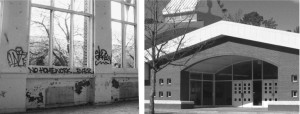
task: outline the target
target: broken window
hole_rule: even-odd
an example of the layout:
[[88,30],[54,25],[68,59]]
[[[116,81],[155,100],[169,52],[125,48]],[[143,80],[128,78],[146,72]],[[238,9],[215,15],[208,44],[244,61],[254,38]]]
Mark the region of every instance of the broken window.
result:
[[89,67],[91,63],[87,62],[92,60],[87,51],[92,49],[90,41],[92,40],[91,35],[92,8],[92,0],[31,0],[31,12],[30,29],[29,50],[30,54],[29,59],[29,64],[35,66],[58,66],[81,67]]
[[112,20],[111,24],[112,36],[112,62],[113,68],[135,68],[136,64],[136,17],[135,13],[136,11],[136,7],[135,0],[129,0],[121,1],[113,0],[115,1],[111,1],[111,16]]

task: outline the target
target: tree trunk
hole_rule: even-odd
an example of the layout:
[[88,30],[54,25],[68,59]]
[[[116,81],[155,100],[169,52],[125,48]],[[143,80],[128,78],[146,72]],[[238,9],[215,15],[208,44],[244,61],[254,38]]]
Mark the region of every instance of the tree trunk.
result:
[[154,97],[156,89],[156,73],[158,73],[154,71],[152,76],[151,77],[151,84],[152,88],[150,94],[150,107],[149,114],[154,114],[155,113],[154,108]]

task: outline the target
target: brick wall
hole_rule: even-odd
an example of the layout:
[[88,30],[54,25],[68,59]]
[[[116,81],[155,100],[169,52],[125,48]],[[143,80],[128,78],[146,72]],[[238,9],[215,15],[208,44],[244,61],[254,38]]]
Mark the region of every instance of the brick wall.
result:
[[[282,52],[263,48],[254,47],[252,46],[235,43],[230,42],[226,42],[217,46],[207,49],[198,53],[188,62],[186,66],[182,67],[176,66],[169,66],[162,70],[157,74],[157,83],[161,77],[165,80],[168,78],[172,78],[172,85],[168,86],[164,85],[163,86],[157,85],[156,96],[155,100],[178,100],[183,97],[189,94],[187,93],[179,93],[184,89],[189,89],[187,88],[180,88],[180,72],[194,63],[209,58],[217,56],[228,55],[236,55],[250,57],[262,60],[278,66],[278,82],[279,80],[278,89],[278,93],[279,101],[292,101],[299,100],[299,98],[291,98],[291,90],[299,90],[299,83],[291,83],[291,74],[295,74],[299,76],[299,55]],[[157,97],[158,95],[158,91],[163,91],[165,95],[167,91],[171,91],[173,97],[166,98],[165,96],[161,98]],[[145,99],[149,100],[149,92],[152,86],[145,86]],[[187,60],[190,56],[183,58],[176,61],[175,62],[179,63]],[[187,83],[181,83],[186,85]]]

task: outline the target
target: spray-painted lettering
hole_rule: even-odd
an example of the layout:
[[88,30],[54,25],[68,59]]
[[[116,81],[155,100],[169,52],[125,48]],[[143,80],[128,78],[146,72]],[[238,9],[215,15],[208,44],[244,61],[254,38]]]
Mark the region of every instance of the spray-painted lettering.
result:
[[105,49],[100,49],[100,46],[98,46],[98,48],[95,52],[95,60],[96,58],[95,63],[96,66],[100,64],[106,64],[104,65],[108,64],[111,64],[111,55],[110,57]]
[[93,70],[89,68],[77,68],[72,71],[71,68],[55,68],[39,67],[28,67],[29,73],[34,73],[49,74],[94,74]]
[[22,48],[23,47],[17,47],[14,49],[10,49],[7,53],[7,57],[8,63],[10,67],[22,67],[26,66],[26,62],[27,52],[24,52]]

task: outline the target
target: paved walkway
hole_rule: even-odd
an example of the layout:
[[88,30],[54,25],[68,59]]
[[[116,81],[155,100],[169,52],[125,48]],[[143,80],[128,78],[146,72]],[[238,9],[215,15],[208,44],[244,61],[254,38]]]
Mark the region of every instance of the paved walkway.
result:
[[[156,109],[156,114],[299,114],[299,112],[280,111],[268,111],[268,109],[266,108],[245,108],[227,107],[219,107],[217,108],[203,108],[185,109]],[[145,109],[145,114],[148,114],[148,109]]]
[[138,101],[123,101],[125,102],[113,103],[115,104],[101,105],[91,105],[77,106],[65,107],[46,109],[38,109],[30,110],[25,113],[17,113],[20,114],[138,114]]

